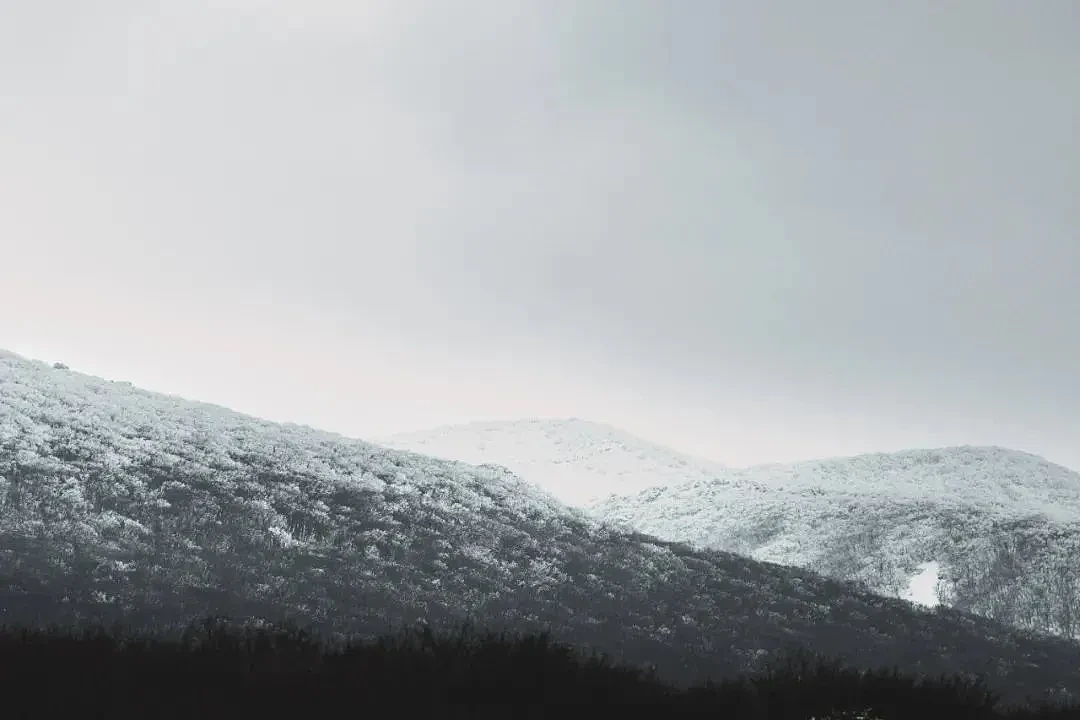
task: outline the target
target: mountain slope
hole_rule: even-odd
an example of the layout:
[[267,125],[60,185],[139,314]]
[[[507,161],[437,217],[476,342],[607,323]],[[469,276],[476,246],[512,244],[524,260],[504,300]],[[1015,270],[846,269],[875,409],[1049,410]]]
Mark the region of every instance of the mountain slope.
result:
[[571,505],[584,506],[613,494],[633,494],[650,487],[710,478],[722,469],[721,465],[656,445],[609,426],[577,419],[534,419],[508,422],[476,422],[396,435],[377,440],[382,445],[470,463],[494,463],[502,465]]
[[941,602],[1023,628],[1080,637],[1080,554],[1080,475],[1033,455],[996,447],[962,447],[869,454],[783,465],[729,468],[676,453],[609,427],[581,421],[535,420],[461,425],[391,437],[387,444],[460,460],[500,464],[602,520],[672,540],[809,569],[837,579],[858,582],[872,591],[933,606]]
[[849,493],[918,501],[930,499],[937,503],[1012,515],[1042,514],[1053,520],[1068,521],[1080,520],[1080,474],[1031,454],[998,447],[962,447],[918,449],[889,453],[877,453],[788,464],[767,465],[726,471],[727,479],[746,481],[778,489],[815,489],[830,493]]
[[1025,628],[1080,637],[1080,487],[1080,475],[1031,455],[997,448],[961,447],[729,470],[721,478],[648,491],[633,497],[613,498],[593,509],[597,517],[670,540],[685,541],[699,547],[730,550],[759,559],[808,568],[839,579],[854,580],[877,592],[902,597],[929,567],[937,570],[938,582],[929,581],[936,600]]
[[493,627],[549,628],[557,639],[598,648],[632,663],[656,662],[662,678],[684,684],[754,666],[764,654],[796,643],[864,665],[890,665],[921,672],[986,672],[992,685],[1013,700],[1054,687],[1080,694],[1079,645],[1017,634],[994,623],[954,612],[929,613],[806,572],[689,547],[602,525],[500,468],[470,466],[387,449],[302,427],[269,423],[215,407],[159,395],[0,353],[0,606],[5,624],[122,620],[129,625],[177,626],[207,613],[299,619],[327,631],[376,634],[402,622],[456,623],[471,617]]

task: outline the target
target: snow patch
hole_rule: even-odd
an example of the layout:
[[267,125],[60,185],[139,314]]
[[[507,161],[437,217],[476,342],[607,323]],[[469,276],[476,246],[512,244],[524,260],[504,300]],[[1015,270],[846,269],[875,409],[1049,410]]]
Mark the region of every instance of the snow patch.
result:
[[937,594],[937,587],[941,577],[941,564],[935,561],[921,563],[918,567],[918,572],[910,578],[907,589],[902,593],[901,597],[917,605],[932,608],[940,605]]

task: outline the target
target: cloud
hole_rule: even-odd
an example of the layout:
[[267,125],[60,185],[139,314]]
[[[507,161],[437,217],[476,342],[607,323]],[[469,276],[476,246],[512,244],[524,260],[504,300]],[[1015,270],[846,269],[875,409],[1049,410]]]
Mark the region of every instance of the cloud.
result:
[[[296,372],[297,382],[339,383],[345,404],[376,396],[363,427],[379,434],[459,416],[577,414],[667,436],[656,438],[737,462],[741,453],[761,460],[971,440],[1066,452],[1078,428],[1080,343],[1066,328],[1080,299],[1071,268],[1077,267],[1080,96],[1070,79],[1080,74],[1074,5],[1046,1],[1037,14],[1008,2],[901,6],[846,2],[781,7],[748,2],[685,6],[651,2],[302,2],[230,0],[218,3],[29,3],[0,31],[1,189],[11,205],[0,218],[0,324],[32,347],[99,344],[98,358],[134,353],[156,317],[169,342],[137,351],[192,391],[211,384],[180,357],[197,345],[234,373],[214,393],[249,384],[243,402],[256,402],[258,381],[239,364],[243,345],[264,358],[266,377]],[[313,366],[325,357],[351,358],[358,371],[302,374],[296,357],[272,349],[300,337]],[[356,428],[329,392],[316,413],[297,392],[275,409]],[[401,426],[376,427],[393,413]]]

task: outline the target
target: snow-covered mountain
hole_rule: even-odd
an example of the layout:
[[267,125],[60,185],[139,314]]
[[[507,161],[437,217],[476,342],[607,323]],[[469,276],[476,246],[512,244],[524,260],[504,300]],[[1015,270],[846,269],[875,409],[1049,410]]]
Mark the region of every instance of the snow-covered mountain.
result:
[[902,500],[925,501],[1010,515],[1041,514],[1058,521],[1080,520],[1080,474],[1031,454],[1003,448],[962,446],[936,449],[916,449],[890,453],[877,453],[788,464],[778,464],[726,470],[726,479],[784,490],[819,490],[828,494],[844,493]]
[[1018,701],[1054,685],[1080,695],[1079,644],[1019,634],[993,622],[956,612],[928,612],[807,572],[713,551],[704,551],[603,525],[498,467],[478,467],[397,451],[300,426],[275,424],[216,407],[140,390],[0,352],[0,613],[5,624],[71,623],[80,620],[175,628],[206,614],[298,620],[325,631],[376,634],[419,619],[435,625],[474,619],[489,627],[550,630],[556,639],[609,652],[618,661],[656,664],[662,678],[685,684],[756,666],[770,652],[798,644],[863,665],[896,665],[911,672],[986,672],[992,686]]
[[517,421],[468,423],[391,436],[376,440],[382,445],[475,464],[490,463],[502,465],[572,506],[586,506],[612,494],[629,495],[651,487],[714,478],[724,467],[718,463],[683,454],[669,448],[654,444],[612,427],[579,419],[531,419]]
[[729,550],[758,559],[811,569],[835,578],[857,581],[880,593],[909,598],[931,605],[941,602],[1025,628],[1080,637],[1080,474],[1032,455],[995,447],[955,447],[726,470],[719,478],[646,491],[632,497],[613,498],[591,509],[597,517],[666,539],[688,542],[698,547]]
[[756,559],[810,569],[838,579],[858,582],[874,591],[929,606],[945,603],[1029,629],[1080,636],[1080,513],[1080,474],[1030,454],[997,447],[959,447],[870,454],[797,463],[734,468],[677,453],[610,427],[580,420],[526,420],[513,422],[473,423],[390,437],[384,444],[452,459],[499,464],[597,518],[666,539],[735,552]]

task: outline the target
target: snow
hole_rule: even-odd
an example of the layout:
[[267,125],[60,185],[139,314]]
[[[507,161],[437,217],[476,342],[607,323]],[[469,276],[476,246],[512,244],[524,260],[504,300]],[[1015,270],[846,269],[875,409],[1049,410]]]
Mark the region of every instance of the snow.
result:
[[935,607],[940,604],[938,599],[937,586],[941,579],[942,568],[940,563],[935,561],[921,563],[918,567],[918,572],[910,578],[908,586],[900,597],[923,607]]
[[568,504],[585,508],[614,495],[626,498],[657,487],[719,485],[733,498],[737,488],[755,495],[793,493],[859,495],[907,501],[925,501],[1012,515],[1039,514],[1057,521],[1080,521],[1080,474],[1031,454],[999,447],[966,446],[868,454],[784,464],[772,464],[734,468],[657,445],[607,425],[576,419],[530,419],[513,421],[469,423],[401,434],[375,440],[381,445],[474,464],[499,464]]
[[630,497],[612,498],[588,510],[597,518],[672,541],[734,552],[759,560],[809,569],[837,579],[860,582],[873,591],[931,607],[937,606],[939,592],[944,605],[960,607],[1027,630],[1078,637],[1075,597],[1080,596],[1080,572],[1074,559],[1080,551],[1080,475],[1032,455],[995,448],[963,447],[819,461],[797,465],[730,470],[717,479],[652,490]]
[[933,449],[913,449],[890,453],[876,453],[787,464],[764,465],[726,471],[729,478],[752,482],[776,489],[819,489],[827,493],[850,493],[917,501],[930,500],[934,502],[1012,514],[1037,513],[1058,521],[1080,521],[1080,474],[1032,454],[1000,447],[959,446]]
[[504,422],[477,422],[396,435],[376,440],[381,445],[474,464],[494,463],[505,467],[572,506],[586,506],[612,495],[630,495],[653,487],[714,478],[724,468],[718,463],[690,456],[644,440],[607,425],[572,418],[568,419],[533,419]]
[[[758,560],[809,569],[838,579],[859,582],[876,592],[931,608],[954,603],[1030,629],[1070,634],[1067,625],[1053,619],[1052,601],[1039,604],[1039,589],[1013,585],[1045,585],[1061,575],[1080,539],[1080,474],[1028,453],[997,447],[966,446],[882,453],[735,469],[684,455],[610,427],[581,420],[534,420],[467,424],[389,437],[384,444],[462,461],[500,464],[564,501],[601,520],[669,540],[733,552]],[[1024,581],[994,574],[1000,548],[1023,542]],[[1025,599],[1027,610],[1009,615],[1008,592]],[[1045,539],[1033,544],[1021,538],[1031,536]]]

